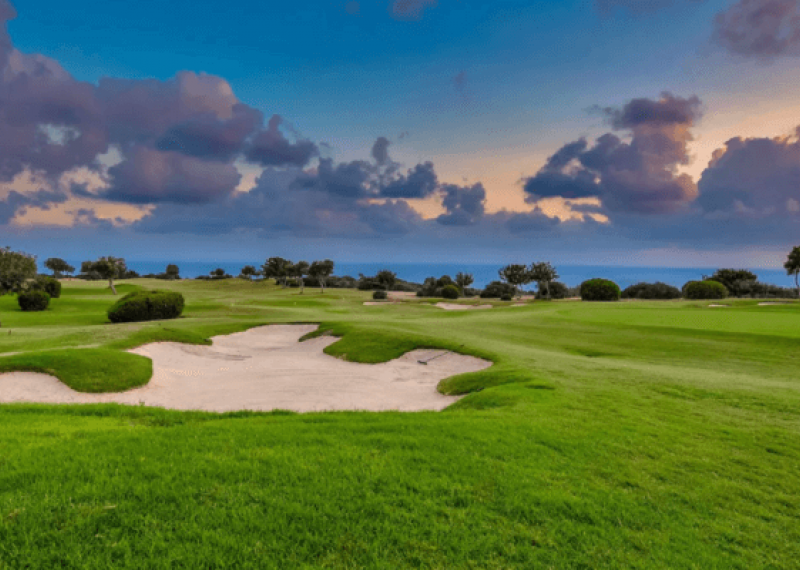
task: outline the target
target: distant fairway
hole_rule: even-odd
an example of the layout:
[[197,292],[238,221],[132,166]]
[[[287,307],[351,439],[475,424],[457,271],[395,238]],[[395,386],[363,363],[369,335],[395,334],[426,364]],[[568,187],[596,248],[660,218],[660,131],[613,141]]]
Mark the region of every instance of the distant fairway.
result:
[[0,297],[0,371],[29,370],[53,373],[75,389],[92,392],[130,388],[149,381],[149,361],[123,350],[160,339],[205,344],[209,337],[272,323],[320,323],[320,330],[343,338],[325,351],[357,362],[384,362],[421,347],[446,348],[494,361],[492,368],[444,380],[440,392],[468,395],[443,412],[291,414],[287,412],[215,414],[108,405],[74,406],[0,405],[0,568],[440,568],[798,568],[800,545],[800,303],[759,307],[759,301],[725,300],[729,308],[711,309],[706,302],[536,302],[523,308],[496,301],[492,310],[448,311],[413,300],[381,306],[363,306],[370,294],[351,290],[300,291],[238,280],[167,282],[140,279],[119,284],[120,295],[137,287],[179,290],[187,297],[184,318],[156,323],[109,325],[104,312],[117,299],[99,282],[67,282],[46,313],[21,313],[13,296]]

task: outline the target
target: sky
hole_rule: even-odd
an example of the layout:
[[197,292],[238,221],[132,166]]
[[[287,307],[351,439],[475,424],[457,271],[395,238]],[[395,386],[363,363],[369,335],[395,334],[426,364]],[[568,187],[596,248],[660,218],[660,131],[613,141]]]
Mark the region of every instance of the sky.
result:
[[185,261],[258,259],[274,256],[347,261],[505,263],[546,259],[556,264],[780,267],[790,249],[800,242],[800,2],[796,0],[332,0],[297,2],[139,1],[134,4],[102,1],[0,0],[0,233],[6,245],[40,256],[83,260],[105,254],[143,260]]

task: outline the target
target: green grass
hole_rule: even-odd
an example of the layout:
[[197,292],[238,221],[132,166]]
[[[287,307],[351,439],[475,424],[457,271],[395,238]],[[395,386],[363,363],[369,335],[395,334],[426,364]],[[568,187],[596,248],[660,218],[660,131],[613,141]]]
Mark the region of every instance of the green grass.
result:
[[93,391],[139,385],[150,363],[123,350],[155,339],[207,344],[210,337],[268,323],[314,322],[342,339],[325,349],[333,355],[365,363],[385,361],[416,347],[447,348],[493,360],[488,370],[444,380],[441,392],[468,395],[442,413],[212,414],[109,405],[85,406],[0,405],[0,568],[571,568],[796,568],[800,550],[800,303],[762,308],[752,301],[725,300],[730,309],[710,309],[702,302],[544,303],[480,311],[448,312],[415,301],[365,308],[368,292],[281,290],[271,285],[239,281],[173,282],[139,280],[120,284],[182,291],[188,302],[183,318],[158,323],[106,324],[104,312],[114,300],[103,283],[65,282],[63,295],[43,314],[22,314],[11,297],[0,297],[0,369],[50,370],[75,388]]

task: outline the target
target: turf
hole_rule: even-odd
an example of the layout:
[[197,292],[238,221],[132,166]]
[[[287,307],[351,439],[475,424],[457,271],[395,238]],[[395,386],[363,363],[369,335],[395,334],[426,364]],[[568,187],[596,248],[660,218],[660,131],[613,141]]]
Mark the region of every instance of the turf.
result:
[[445,380],[440,391],[468,395],[442,413],[212,414],[117,406],[0,405],[0,568],[744,568],[796,568],[800,550],[800,395],[796,373],[800,366],[800,304],[760,307],[753,301],[725,301],[731,308],[711,309],[699,302],[547,303],[452,313],[416,302],[365,308],[369,293],[336,290],[304,292],[237,280],[217,282],[170,282],[135,280],[131,286],[180,290],[188,299],[184,318],[158,323],[106,325],[103,313],[114,300],[102,283],[64,283],[64,293],[43,315],[21,314],[10,297],[0,297],[0,371],[22,364],[56,371],[69,384],[67,371],[94,369],[84,388],[111,389],[137,374],[123,349],[157,339],[207,344],[210,337],[273,322],[319,322],[321,332],[343,337],[326,350],[333,355],[361,362],[383,362],[416,347],[446,347],[493,360],[494,367]]

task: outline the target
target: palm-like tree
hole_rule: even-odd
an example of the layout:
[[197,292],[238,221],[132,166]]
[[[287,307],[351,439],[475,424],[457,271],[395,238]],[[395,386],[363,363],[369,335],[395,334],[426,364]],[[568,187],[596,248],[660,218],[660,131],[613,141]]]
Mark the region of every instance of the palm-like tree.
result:
[[798,296],[800,296],[800,283],[798,277],[800,274],[800,246],[795,246],[788,255],[787,260],[784,265],[788,275],[794,275],[796,288],[797,288]]

